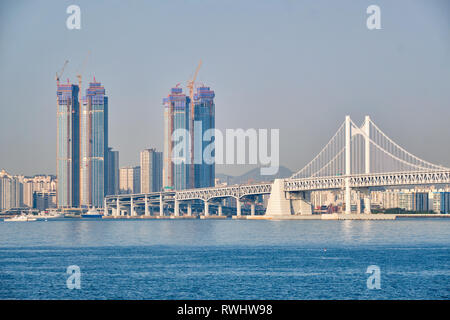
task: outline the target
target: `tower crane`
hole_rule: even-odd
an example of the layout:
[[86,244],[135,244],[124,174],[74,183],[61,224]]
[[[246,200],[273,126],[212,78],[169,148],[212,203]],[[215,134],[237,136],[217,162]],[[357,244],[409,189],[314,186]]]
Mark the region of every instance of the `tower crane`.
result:
[[[77,75],[76,76],[78,80],[79,87],[79,91],[80,97],[81,99],[82,91],[82,74],[86,65],[91,52],[89,50],[88,52],[79,71]],[[79,101],[81,101],[80,98]]]
[[194,188],[194,132],[194,117],[195,113],[194,102],[193,95],[194,97],[194,89],[195,81],[197,77],[199,71],[202,65],[202,60],[200,60],[193,77],[192,79],[188,81],[187,88],[189,88],[189,94],[191,106],[190,119],[190,126],[189,130],[190,134],[190,165],[189,178],[191,186],[191,188]]
[[69,61],[67,59],[64,64],[59,73],[57,71],[56,74],[55,78],[57,85],[59,85],[60,78],[62,77],[64,70],[67,65]]

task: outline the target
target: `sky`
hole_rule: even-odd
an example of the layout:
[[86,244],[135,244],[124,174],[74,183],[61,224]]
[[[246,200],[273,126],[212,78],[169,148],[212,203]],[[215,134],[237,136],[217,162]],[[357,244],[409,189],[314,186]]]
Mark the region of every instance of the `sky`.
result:
[[[13,174],[54,174],[56,170],[56,94],[55,73],[60,70],[65,60],[70,60],[62,78],[74,82],[87,54],[91,52],[83,73],[84,85],[94,77],[104,85],[109,99],[109,145],[120,152],[120,166],[138,165],[140,150],[152,147],[163,150],[163,115],[162,98],[179,82],[185,87],[201,58],[203,62],[197,80],[211,87],[216,93],[216,125],[218,129],[259,128],[280,130],[280,164],[294,171],[299,170],[321,150],[349,114],[356,123],[361,123],[367,114],[391,138],[410,152],[430,162],[450,166],[450,2],[445,0],[351,1],[242,0],[126,1],[37,1],[8,0],[0,2],[0,166]],[[73,3],[81,7],[81,30],[69,30],[66,26],[66,8]],[[381,30],[369,30],[366,26],[367,6],[377,4],[381,10]],[[247,166],[218,166],[217,172],[238,175],[248,170]]]

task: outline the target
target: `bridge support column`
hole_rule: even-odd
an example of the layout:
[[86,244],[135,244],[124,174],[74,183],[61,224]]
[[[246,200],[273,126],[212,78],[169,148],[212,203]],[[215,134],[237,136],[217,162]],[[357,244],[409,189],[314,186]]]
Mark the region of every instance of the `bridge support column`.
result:
[[160,195],[159,205],[160,209],[160,216],[164,216],[164,205],[163,196],[161,193]]
[[356,202],[357,208],[357,212],[355,213],[360,214],[361,214],[361,194],[358,190],[356,197],[357,203]]
[[174,216],[180,216],[180,214],[179,201],[177,200],[175,200],[174,205]]
[[116,200],[116,205],[115,216],[119,216],[120,214],[120,201],[118,196]]
[[251,205],[251,216],[254,216],[255,214],[255,206],[256,206],[255,202],[252,202]]
[[103,214],[104,216],[108,216],[109,214],[109,208],[107,204],[106,198],[104,198],[103,205]]
[[223,214],[222,210],[223,210],[222,206],[222,202],[221,201],[218,205],[218,214],[219,216],[223,216]]
[[239,198],[236,198],[236,206],[237,216],[240,217],[241,215],[241,203]]
[[145,201],[144,206],[145,206],[144,210],[145,212],[145,216],[149,216],[150,215],[149,212],[148,199],[146,195],[145,197]]
[[209,205],[208,201],[205,200],[204,203],[204,214],[205,216],[209,216]]
[[368,196],[364,198],[364,213],[367,214],[371,214],[371,202],[370,193]]
[[108,209],[106,198],[104,198],[104,203],[103,207],[104,209],[104,213],[103,211],[104,216],[108,216],[109,214],[109,207]]
[[192,216],[192,204],[189,202],[187,205],[187,212],[188,216]]
[[371,195],[370,190],[368,187],[367,190],[364,191],[363,204],[364,202],[364,213],[367,214],[371,214]]
[[130,198],[130,214],[131,216],[135,216],[137,215],[134,209],[134,203],[132,195]]

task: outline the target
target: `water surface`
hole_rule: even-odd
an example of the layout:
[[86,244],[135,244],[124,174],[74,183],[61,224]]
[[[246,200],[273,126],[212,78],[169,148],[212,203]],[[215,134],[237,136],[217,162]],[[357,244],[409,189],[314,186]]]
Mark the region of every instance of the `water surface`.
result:
[[[446,299],[450,298],[450,219],[429,219],[402,219],[394,221],[264,221],[200,220],[102,220],[59,219],[54,221],[18,222],[0,222],[0,299]],[[366,285],[367,277],[366,270],[369,265],[378,265],[381,271],[381,290],[369,290]],[[71,264],[81,268],[81,290],[68,290],[66,269]]]

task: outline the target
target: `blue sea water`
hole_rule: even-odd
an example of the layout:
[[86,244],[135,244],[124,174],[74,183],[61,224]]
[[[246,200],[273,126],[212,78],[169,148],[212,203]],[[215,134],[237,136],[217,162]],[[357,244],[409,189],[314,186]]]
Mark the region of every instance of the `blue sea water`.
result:
[[[450,219],[428,219],[401,219],[394,221],[270,221],[200,220],[104,220],[60,219],[53,221],[19,222],[0,222],[0,299],[450,299]],[[68,289],[66,283],[68,276],[66,270],[69,265],[78,265],[81,271],[81,289]],[[380,269],[381,289],[368,289],[366,283],[369,276],[366,272],[368,265],[377,265]]]

